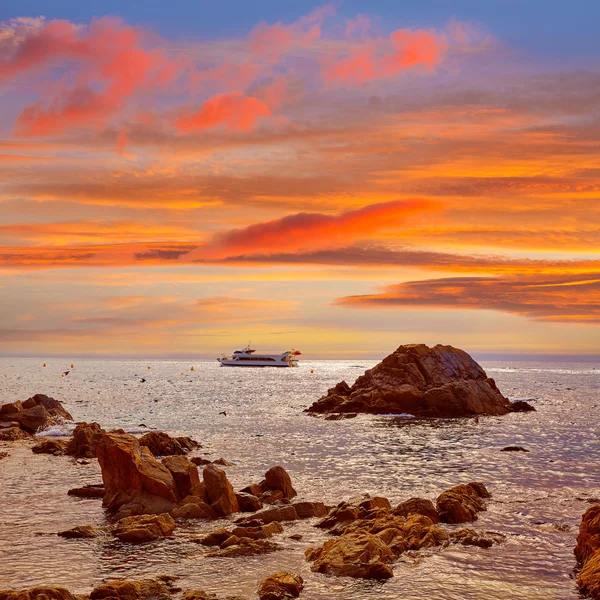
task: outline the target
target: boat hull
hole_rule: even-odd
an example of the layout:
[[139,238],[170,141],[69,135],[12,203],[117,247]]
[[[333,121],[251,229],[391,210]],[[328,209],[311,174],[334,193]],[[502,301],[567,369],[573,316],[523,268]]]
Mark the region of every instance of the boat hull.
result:
[[251,364],[246,364],[236,361],[223,361],[219,360],[220,366],[231,367],[254,368],[263,368],[267,367],[272,368],[284,368],[297,367],[298,364],[295,360],[294,363],[279,364],[275,363],[267,363],[263,364],[259,363]]

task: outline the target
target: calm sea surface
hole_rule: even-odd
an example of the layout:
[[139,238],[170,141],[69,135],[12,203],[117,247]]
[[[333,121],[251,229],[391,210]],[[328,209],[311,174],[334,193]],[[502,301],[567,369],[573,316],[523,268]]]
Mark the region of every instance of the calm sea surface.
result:
[[[580,519],[592,498],[600,498],[600,364],[497,362],[481,363],[507,397],[531,400],[538,412],[467,420],[412,422],[408,419],[366,416],[346,421],[328,421],[304,416],[301,411],[343,378],[350,383],[375,361],[303,362],[298,369],[228,369],[211,362],[196,363],[171,361],[108,361],[78,360],[67,378],[59,375],[71,365],[69,360],[44,361],[31,359],[0,359],[0,403],[25,399],[35,393],[45,393],[63,401],[76,420],[96,421],[106,428],[120,427],[133,432],[143,432],[141,425],[195,438],[204,445],[197,454],[226,458],[235,464],[226,470],[236,489],[260,480],[268,467],[279,463],[289,471],[300,498],[333,503],[362,492],[387,496],[393,503],[416,495],[434,499],[446,487],[473,480],[483,481],[494,496],[474,526],[507,535],[506,543],[487,550],[459,547],[429,551],[418,557],[401,559],[394,567],[394,578],[382,584],[313,574],[304,558],[305,547],[321,543],[327,536],[308,522],[288,524],[283,535],[273,539],[283,547],[273,554],[249,558],[208,558],[204,547],[190,541],[201,533],[228,524],[197,521],[179,527],[173,539],[133,547],[110,539],[66,540],[52,534],[77,525],[106,523],[100,501],[67,497],[70,487],[102,481],[97,463],[81,465],[68,458],[33,454],[27,444],[0,444],[11,456],[0,461],[0,588],[23,588],[41,584],[64,585],[74,592],[86,592],[105,580],[166,574],[179,576],[178,586],[254,597],[259,580],[281,568],[298,572],[305,578],[304,600],[396,599],[563,600],[579,598],[572,577],[574,543]],[[531,453],[499,452],[506,445],[521,445]],[[289,540],[292,533],[302,533],[302,541]]]

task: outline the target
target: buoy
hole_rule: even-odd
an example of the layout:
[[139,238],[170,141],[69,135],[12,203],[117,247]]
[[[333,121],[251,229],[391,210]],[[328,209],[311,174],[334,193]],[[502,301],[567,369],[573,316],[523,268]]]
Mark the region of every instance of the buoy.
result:
[[45,362],[43,365],[43,367],[46,367],[47,366]]
[[190,371],[194,371],[194,367],[193,365],[190,369]]
[[74,364],[71,364],[71,368],[74,368]]
[[151,368],[150,366],[147,367],[149,371]]
[[62,376],[61,377],[65,378],[63,377],[65,377],[64,373],[60,375]]
[[310,373],[313,374],[314,372],[313,368],[312,370],[311,368]]

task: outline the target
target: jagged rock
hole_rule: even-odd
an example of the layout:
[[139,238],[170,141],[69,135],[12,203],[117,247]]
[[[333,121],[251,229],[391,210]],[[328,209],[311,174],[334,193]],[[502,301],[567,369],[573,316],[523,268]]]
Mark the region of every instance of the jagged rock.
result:
[[232,529],[228,529],[222,528],[210,533],[200,540],[200,544],[208,546],[219,546],[223,548],[227,547],[236,543],[231,538],[238,540],[244,538],[252,540],[256,540],[267,539],[275,535],[283,532],[283,528],[281,524],[277,522],[273,522],[265,525],[250,527],[236,527]]
[[344,413],[411,414],[418,417],[462,417],[476,415],[503,415],[519,409],[500,393],[493,379],[488,378],[484,370],[465,352],[451,346],[438,345],[432,348],[422,344],[401,346],[380,363],[360,376],[351,387],[343,382],[329,390],[328,394],[313,404],[306,412],[313,413]]
[[101,438],[103,431],[99,424],[94,422],[90,423],[82,422],[77,424],[72,437],[68,444],[66,453],[77,458],[96,458],[96,448]]
[[315,517],[323,517],[328,514],[327,508],[324,503],[320,502],[306,502],[296,502],[292,504],[297,514],[299,519],[305,519]]
[[340,503],[329,511],[328,515],[316,524],[316,528],[331,529],[337,525],[343,529],[343,525],[360,518],[365,518],[369,513],[373,513],[372,515],[389,512],[391,510],[391,506],[388,500],[382,497],[372,497],[368,493]]
[[0,590],[0,600],[77,600],[77,598],[66,589],[61,587],[55,587],[39,586],[34,588],[17,591],[4,590]]
[[292,485],[291,478],[285,469],[280,466],[274,466],[265,473],[265,482],[264,487],[270,490],[280,490],[285,498],[290,499],[296,496],[297,494]]
[[188,496],[181,501],[178,506],[171,510],[171,516],[174,518],[199,519],[216,519],[218,516],[214,509],[200,498],[196,496]]
[[247,538],[240,538],[230,539],[236,536],[230,536],[225,543],[229,540],[227,546],[218,549],[207,554],[207,556],[228,558],[259,555],[274,552],[281,547],[265,539],[254,540]]
[[37,444],[32,447],[32,452],[37,454],[41,454],[64,455],[67,446],[67,442],[63,440],[59,440],[50,438],[42,438]]
[[[293,504],[262,510],[253,515],[251,520],[265,524],[277,521],[281,522],[298,520],[298,515]],[[247,517],[239,520],[236,522],[243,523],[248,522]]]
[[[211,464],[211,461],[202,457],[191,457],[190,459],[195,465],[200,466]],[[193,591],[195,590],[191,590],[189,591]]]
[[411,498],[403,502],[402,502],[394,509],[393,514],[399,516],[408,517],[414,514],[419,514],[427,517],[431,519],[433,523],[439,523],[440,520],[438,512],[433,503],[429,499],[415,498]]
[[452,531],[449,535],[452,542],[468,546],[476,546],[482,548],[488,548],[496,544],[501,543],[505,540],[505,536],[501,534],[493,532],[482,532],[467,528],[463,528],[463,529]]
[[37,394],[23,402],[17,402],[6,404],[0,406],[0,420],[18,422],[21,428],[28,433],[33,434],[51,425],[55,424],[61,419],[72,420],[72,416],[64,409],[59,401],[42,394]]
[[263,503],[272,505],[277,504],[281,504],[285,499],[284,493],[280,490],[267,490],[261,495],[260,499]]
[[24,430],[17,426],[18,427],[12,427],[0,429],[0,441],[14,441],[26,439],[31,439],[32,435]]
[[600,504],[594,504],[584,513],[577,538],[577,543],[574,551],[577,562],[581,569],[577,576],[577,583],[581,592],[596,600],[600,599]]
[[9,456],[9,454],[8,452],[0,451],[0,460],[1,460]]
[[511,403],[510,407],[512,412],[533,412],[537,410],[527,402],[522,400],[520,401],[516,401]]
[[97,587],[90,593],[90,600],[170,600],[171,596],[169,588],[164,584],[152,579],[144,579],[146,580],[128,581],[120,581],[108,582]]
[[252,484],[248,486],[239,491],[245,493],[246,493],[259,497],[265,492],[265,489],[259,484]]
[[477,520],[477,513],[486,509],[483,499],[491,496],[483,484],[479,482],[472,482],[468,484],[458,485],[442,493],[437,500],[437,508],[441,521],[447,523],[458,523],[469,522]]
[[501,451],[506,452],[525,452],[527,453],[531,451],[519,446],[508,446],[503,448],[502,447]]
[[211,464],[204,467],[203,472],[203,478],[210,506],[221,516],[226,516],[239,511],[239,505],[234,491],[224,471],[216,466]]
[[282,571],[267,577],[260,585],[258,592],[260,600],[284,600],[298,597],[303,588],[303,580],[301,576],[286,571]]
[[152,431],[146,434],[139,439],[140,446],[148,447],[151,453],[155,456],[185,455],[192,450],[200,446],[197,442],[188,437],[172,437],[163,432]]
[[83,487],[70,489],[67,493],[71,496],[86,498],[100,498],[104,497],[105,493],[105,487],[101,484],[90,484]]
[[154,458],[148,448],[141,447],[134,435],[103,432],[97,447],[98,460],[101,468],[105,491],[103,506],[112,511],[118,511],[118,518],[141,514],[158,514],[172,511],[179,499],[174,478],[169,470]]
[[354,413],[350,412],[351,413],[332,413],[325,417],[325,420],[332,421],[344,420],[356,418],[358,415],[358,413]]
[[230,462],[223,458],[220,458],[210,462],[213,464],[221,466],[234,466]]
[[197,466],[183,456],[170,456],[163,458],[162,463],[172,474],[178,489],[179,496],[183,498],[190,495],[192,488],[200,484],[200,480]]
[[220,546],[224,542],[231,536],[231,532],[225,528],[221,528],[208,534],[202,538],[199,539],[199,541],[202,545],[209,546]]
[[261,500],[255,496],[251,494],[240,492],[235,494],[238,501],[239,507],[241,512],[255,512],[261,509],[263,505]]
[[167,514],[162,514],[158,515],[139,515],[127,517],[119,520],[113,528],[112,532],[120,541],[132,543],[141,543],[153,541],[157,539],[171,535],[176,526],[175,522],[171,516]]
[[56,535],[69,539],[88,538],[92,538],[97,537],[102,534],[102,530],[94,526],[90,525],[83,525],[81,526],[77,526],[65,531],[60,532]]

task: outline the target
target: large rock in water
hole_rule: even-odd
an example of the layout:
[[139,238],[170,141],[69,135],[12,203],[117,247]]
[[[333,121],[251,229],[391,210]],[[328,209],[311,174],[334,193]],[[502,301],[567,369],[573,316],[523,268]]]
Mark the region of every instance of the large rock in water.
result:
[[589,508],[583,516],[582,521],[577,539],[577,544],[575,548],[575,554],[578,564],[582,567],[577,577],[577,581],[579,588],[582,592],[595,600],[600,600],[600,503]]
[[460,417],[476,415],[504,415],[512,411],[510,401],[501,394],[492,378],[488,378],[484,370],[465,352],[451,346],[437,345],[431,348],[423,344],[403,345],[377,365],[360,376],[351,387],[344,382],[339,383],[308,409],[308,413],[339,413],[358,412],[378,414],[411,414],[418,417]]
[[72,420],[70,413],[63,408],[60,402],[52,398],[42,394],[37,394],[23,402],[20,401],[0,406],[0,421],[17,422],[22,429],[28,433],[33,434],[51,425],[55,424],[61,419]]

